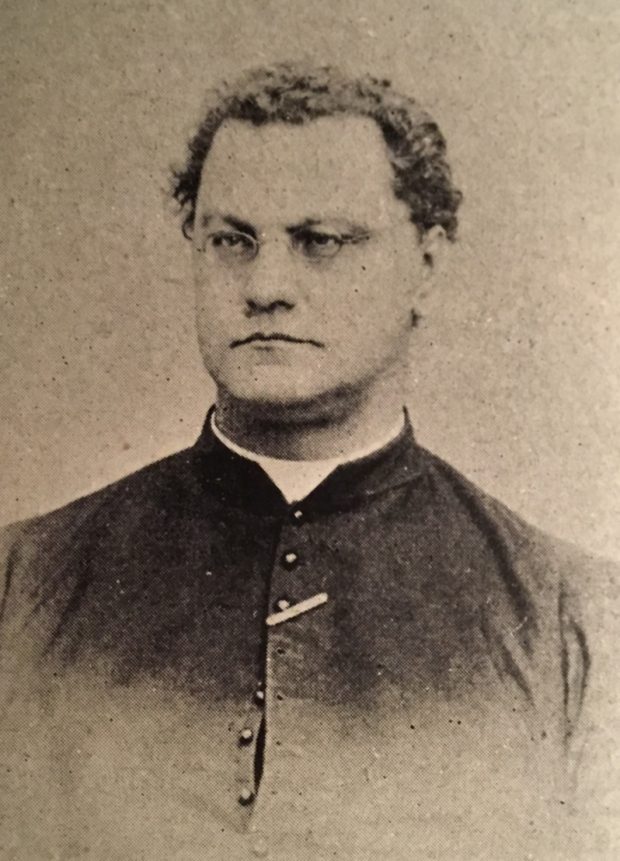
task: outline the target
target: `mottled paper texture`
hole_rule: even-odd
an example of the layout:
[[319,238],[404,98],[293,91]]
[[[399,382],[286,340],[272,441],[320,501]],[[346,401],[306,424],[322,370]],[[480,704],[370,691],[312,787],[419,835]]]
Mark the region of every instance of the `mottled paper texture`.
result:
[[[384,76],[431,111],[446,137],[455,180],[464,193],[458,239],[445,256],[436,297],[420,323],[406,400],[418,440],[530,522],[597,555],[620,560],[620,341],[618,148],[619,13],[613,0],[552,0],[520,3],[327,0],[199,0],[92,0],[4,0],[0,8],[1,239],[0,324],[0,522],[7,523],[54,509],[195,441],[214,392],[196,350],[190,254],[169,194],[170,165],[181,163],[207,88],[245,68],[289,59],[339,65],[346,73]],[[614,654],[619,584],[612,577],[593,590],[603,610],[587,614],[601,654]],[[591,754],[602,774],[611,765],[614,716],[604,746]],[[598,697],[608,706],[618,698],[611,683]],[[598,858],[618,857],[602,837]]]

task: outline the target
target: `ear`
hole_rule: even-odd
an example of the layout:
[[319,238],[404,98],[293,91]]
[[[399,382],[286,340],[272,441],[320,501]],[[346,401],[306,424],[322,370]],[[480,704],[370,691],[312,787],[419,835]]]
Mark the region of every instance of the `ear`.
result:
[[415,327],[418,319],[424,315],[435,284],[435,277],[437,269],[442,263],[446,242],[446,235],[444,229],[440,226],[434,226],[420,238],[419,251],[422,259],[421,274],[421,280],[417,287],[415,297],[415,306],[412,310],[412,319]]

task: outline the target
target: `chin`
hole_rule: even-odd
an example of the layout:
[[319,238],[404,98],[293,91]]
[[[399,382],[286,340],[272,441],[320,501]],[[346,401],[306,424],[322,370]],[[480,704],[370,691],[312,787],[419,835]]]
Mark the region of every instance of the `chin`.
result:
[[363,399],[366,386],[342,380],[330,381],[323,379],[311,381],[306,374],[302,386],[300,378],[287,380],[283,374],[272,376],[238,380],[216,381],[219,390],[226,392],[227,397],[241,405],[258,419],[283,423],[321,423],[350,411],[351,405]]
[[327,384],[325,380],[311,379],[307,373],[303,374],[296,373],[280,367],[256,369],[252,375],[227,374],[215,380],[217,387],[226,392],[229,397],[265,413],[292,413],[300,411],[314,413],[329,400],[333,388]]
[[253,381],[243,385],[223,385],[227,392],[236,400],[250,404],[283,408],[318,402],[326,396],[324,389],[308,389],[297,386],[286,386],[276,382],[272,385],[265,385],[264,382]]

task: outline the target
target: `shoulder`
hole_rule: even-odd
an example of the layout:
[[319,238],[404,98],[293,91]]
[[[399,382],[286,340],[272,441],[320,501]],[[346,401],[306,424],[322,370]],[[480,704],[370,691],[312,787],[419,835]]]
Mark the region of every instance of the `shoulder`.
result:
[[172,499],[183,500],[197,480],[192,467],[193,449],[186,449],[150,464],[94,492],[79,498],[55,510],[0,527],[0,584],[3,572],[14,558],[26,562],[35,555],[48,554],[52,556],[81,541],[95,530],[113,524],[127,522],[148,513],[149,509],[168,505]]
[[555,575],[570,589],[576,588],[582,593],[590,595],[595,591],[599,596],[602,588],[610,598],[616,593],[620,576],[620,563],[603,557],[587,550],[570,541],[552,535],[529,522],[502,502],[479,487],[448,463],[430,452],[425,452],[429,474],[440,496],[449,496],[467,515],[484,540],[490,542],[513,563],[522,563],[549,576]]

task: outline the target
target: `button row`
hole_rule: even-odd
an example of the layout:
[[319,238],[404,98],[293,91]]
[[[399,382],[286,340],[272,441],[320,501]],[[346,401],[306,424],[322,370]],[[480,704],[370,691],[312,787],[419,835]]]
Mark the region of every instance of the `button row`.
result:
[[[249,806],[255,799],[255,792],[250,786],[245,786],[240,789],[237,799],[238,803],[242,806]],[[255,731],[250,727],[246,726],[239,731],[238,738],[239,745],[245,747],[251,744],[255,738]],[[265,693],[261,682],[254,693],[254,700],[257,705],[264,706]]]
[[[291,550],[282,554],[281,559],[282,566],[289,570],[293,570],[299,562],[299,556],[295,551]],[[239,805],[248,806],[255,800],[255,793],[251,788],[246,786],[241,789],[238,796]],[[249,745],[254,739],[254,731],[249,727],[244,727],[239,733],[239,743],[243,746]],[[279,612],[289,609],[292,603],[289,599],[283,596],[274,602],[274,609]],[[264,840],[258,840],[253,848],[256,855],[261,857],[267,854],[267,848]],[[256,705],[263,706],[265,701],[265,691],[259,687],[253,695]],[[291,516],[295,522],[300,522],[304,516],[301,509],[294,509]],[[280,701],[284,699],[282,694],[278,692],[275,697]]]

